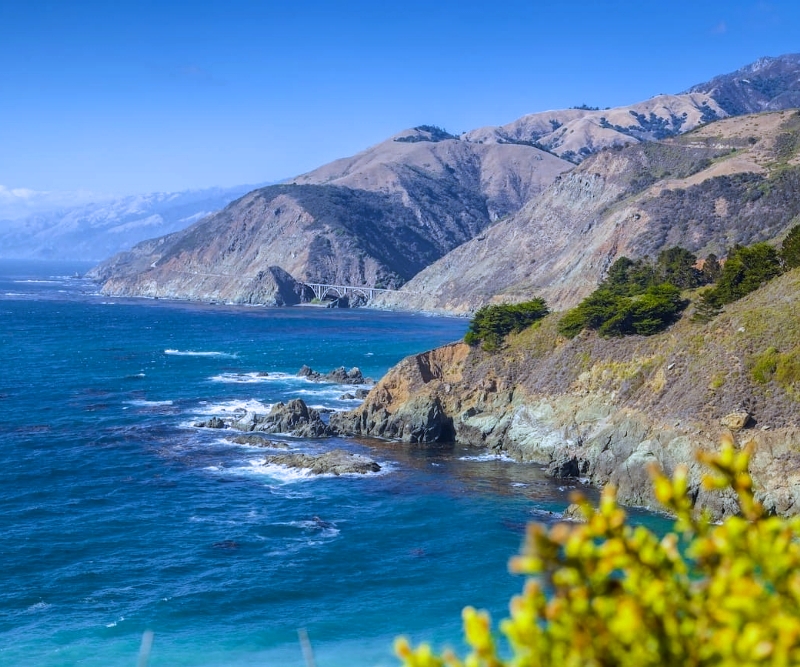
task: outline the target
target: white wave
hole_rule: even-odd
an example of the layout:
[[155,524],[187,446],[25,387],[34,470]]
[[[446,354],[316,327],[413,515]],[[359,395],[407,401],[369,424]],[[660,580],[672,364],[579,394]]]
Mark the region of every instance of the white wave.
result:
[[299,528],[305,531],[312,531],[317,535],[323,537],[334,537],[342,532],[336,527],[334,523],[315,518],[316,519],[284,522],[278,522],[271,525],[281,525]]
[[251,384],[274,381],[279,378],[271,375],[265,375],[257,372],[243,373],[235,373],[226,372],[211,377],[209,381],[228,383]]
[[18,284],[32,284],[30,283],[39,284],[59,284],[63,281],[57,280],[31,279],[20,279],[18,280],[13,280],[13,283]]
[[25,609],[26,613],[34,613],[38,612],[43,611],[51,607],[51,604],[47,603],[43,601],[38,602],[31,605]]
[[[140,407],[165,406],[173,405],[173,401],[171,400],[154,401],[135,399],[136,400],[125,401],[125,403],[133,406]],[[144,374],[140,374],[137,376],[132,377],[144,377]]]
[[166,349],[164,351],[164,355],[177,356],[210,357],[215,357],[236,358],[237,354],[215,351],[198,351],[188,350]]
[[465,461],[475,461],[482,462],[493,461],[514,462],[514,459],[503,453],[498,454],[492,453],[488,453],[484,454],[471,456],[463,456],[458,458],[458,460]]
[[227,468],[223,471],[230,474],[239,474],[264,476],[283,484],[312,480],[315,476],[309,470],[292,468],[273,464],[264,464],[263,459],[247,461],[249,465]]
[[120,622],[125,621],[125,617],[123,616],[118,619],[118,621],[114,621],[106,625],[107,628],[112,628],[117,626],[118,622]]
[[191,410],[192,414],[214,416],[224,415],[229,416],[236,413],[255,412],[261,414],[266,414],[270,412],[273,404],[264,403],[255,399],[236,399],[215,403],[208,403],[202,404]]
[[529,484],[518,482],[516,482],[511,484],[512,487],[523,488],[527,487],[528,485]]
[[6,292],[5,294],[4,292],[4,296],[9,296],[13,297],[18,296],[26,296],[26,294],[24,293],[10,292]]

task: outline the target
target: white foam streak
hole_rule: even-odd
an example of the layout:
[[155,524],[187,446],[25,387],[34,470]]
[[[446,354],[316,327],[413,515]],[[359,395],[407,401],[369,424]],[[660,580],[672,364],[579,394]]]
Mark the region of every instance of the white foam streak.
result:
[[215,351],[200,351],[188,350],[167,349],[163,350],[165,355],[174,356],[205,357],[215,357],[236,358],[237,354]]
[[461,461],[471,461],[484,462],[493,461],[514,462],[515,460],[509,456],[503,453],[498,454],[490,453],[471,456],[462,456],[457,459]]

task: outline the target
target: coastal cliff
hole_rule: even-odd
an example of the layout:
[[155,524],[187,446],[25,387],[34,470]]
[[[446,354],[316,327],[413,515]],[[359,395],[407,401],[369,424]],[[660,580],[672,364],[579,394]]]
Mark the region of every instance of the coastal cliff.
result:
[[[357,410],[332,416],[331,424],[341,433],[398,439],[408,442],[455,441],[506,453],[518,460],[545,465],[553,476],[585,478],[595,484],[615,483],[622,501],[633,505],[658,506],[651,494],[648,465],[654,462],[670,473],[679,463],[689,464],[691,493],[697,503],[718,517],[736,510],[731,497],[705,493],[700,484],[703,471],[695,456],[698,451],[717,448],[722,434],[733,430],[738,443],[754,442],[751,469],[761,499],[770,511],[789,515],[800,511],[800,271],[794,270],[733,305],[707,325],[693,322],[687,316],[665,334],[608,339],[585,333],[570,341],[556,334],[557,314],[508,339],[505,349],[492,354],[460,342],[407,358],[389,371]],[[764,376],[758,364],[770,350],[779,350],[787,372]]]

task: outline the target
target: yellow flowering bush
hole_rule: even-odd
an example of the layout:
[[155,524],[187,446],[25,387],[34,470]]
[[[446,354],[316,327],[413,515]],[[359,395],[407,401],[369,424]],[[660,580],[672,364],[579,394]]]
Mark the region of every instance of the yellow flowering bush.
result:
[[673,531],[661,538],[643,526],[630,526],[612,487],[605,487],[597,510],[584,498],[577,499],[587,523],[560,523],[548,528],[539,524],[529,524],[522,554],[511,560],[511,571],[529,576],[522,594],[511,599],[510,616],[500,626],[511,650],[499,654],[488,615],[467,607],[463,613],[465,636],[471,652],[463,660],[450,651],[437,656],[427,644],[413,649],[404,637],[397,640],[395,650],[406,667],[599,667],[697,666],[800,665],[800,517],[785,518],[767,515],[755,498],[749,470],[750,447],[738,450],[728,438],[718,453],[700,455],[712,471],[703,482],[708,489],[733,489],[739,498],[740,513],[717,524],[694,512],[687,491],[687,469],[679,466],[671,479],[653,470],[656,497],[676,518]]

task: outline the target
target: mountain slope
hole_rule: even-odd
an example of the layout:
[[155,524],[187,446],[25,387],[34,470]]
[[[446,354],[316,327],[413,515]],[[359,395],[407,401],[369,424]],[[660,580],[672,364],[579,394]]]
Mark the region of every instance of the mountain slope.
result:
[[[472,238],[499,216],[516,211],[528,199],[573,165],[530,145],[471,145],[450,137],[439,141],[428,129],[420,128],[401,134],[358,155],[297,178],[294,183],[255,190],[218,213],[179,233],[140,244],[133,249],[100,265],[93,274],[105,283],[102,289],[108,294],[218,299],[223,292],[231,296],[224,282],[230,277],[254,276],[267,266],[280,266],[300,281],[397,287],[456,246]],[[198,288],[191,276],[207,275],[203,288]],[[236,294],[232,300],[249,302],[250,294]]]
[[681,245],[701,255],[711,252],[721,255],[734,243],[748,244],[777,237],[800,216],[800,117],[796,111],[726,119],[673,139],[635,145],[593,155],[512,216],[501,221],[420,273],[405,286],[401,298],[384,298],[384,306],[464,313],[490,301],[523,300],[534,294],[543,295],[554,308],[569,308],[595,288],[607,267],[621,254],[634,258],[656,253],[673,245]]
[[[794,174],[775,165],[790,166],[795,134],[775,121],[771,130],[760,121],[713,120],[751,108],[772,108],[793,102],[800,89],[800,56],[766,59],[679,95],[661,95],[636,105],[605,110],[577,109],[530,115],[506,126],[482,129],[457,137],[435,126],[422,126],[403,132],[355,156],[333,162],[285,184],[249,194],[220,213],[176,235],[148,241],[98,267],[95,273],[108,294],[140,295],[253,301],[253,291],[232,292],[226,281],[246,284],[267,267],[279,266],[299,281],[396,287],[416,276],[399,301],[387,298],[385,305],[465,312],[493,298],[518,300],[536,289],[557,305],[570,305],[592,288],[610,262],[621,253],[637,256],[676,242],[695,250],[723,250],[729,243],[771,238],[786,226],[785,213],[793,212]],[[759,228],[758,217],[777,213],[778,221]],[[694,222],[693,209],[702,211],[702,220]],[[553,153],[581,162],[577,167]],[[204,275],[201,287],[194,277]]]
[[252,189],[252,184],[229,188],[212,188],[174,193],[157,193],[130,196],[110,201],[51,211],[34,215],[18,220],[0,221],[0,255],[6,258],[100,260],[118,252],[131,248],[134,244],[157,235],[177,231],[220,209]]

